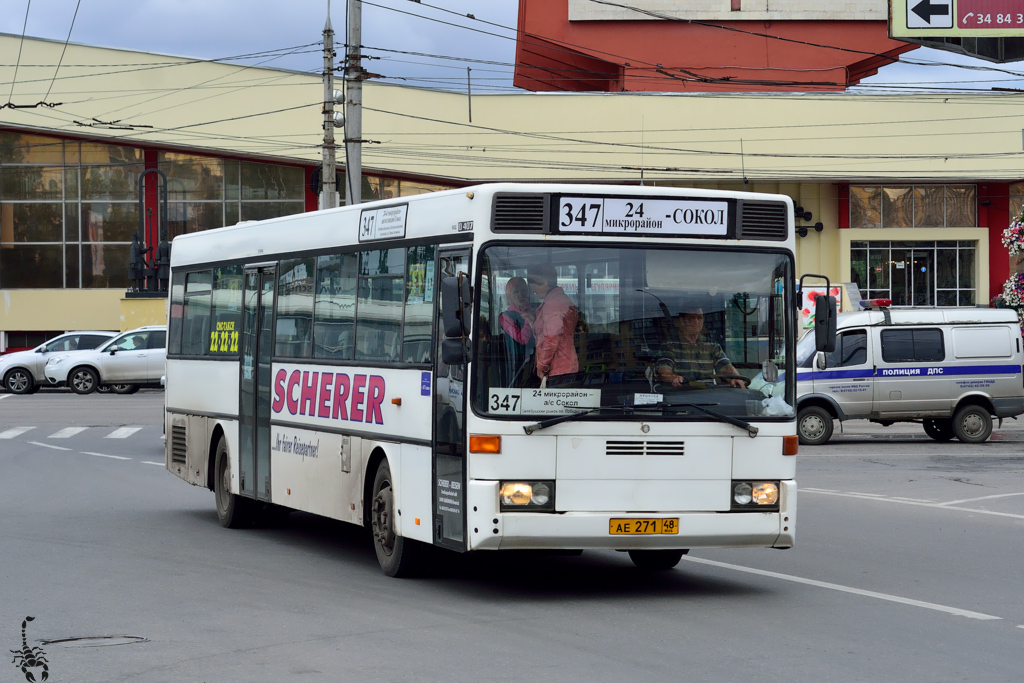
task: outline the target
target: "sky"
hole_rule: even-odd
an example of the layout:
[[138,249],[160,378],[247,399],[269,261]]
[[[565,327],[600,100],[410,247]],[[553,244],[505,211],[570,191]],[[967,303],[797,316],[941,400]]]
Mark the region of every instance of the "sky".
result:
[[[328,11],[328,0],[178,0],[174,2],[143,0],[0,0],[0,32],[63,41],[83,44],[197,58],[224,59],[255,55],[237,62],[319,73],[323,63],[319,43]],[[366,69],[393,83],[466,91],[467,68],[471,68],[472,92],[514,92],[512,82],[518,0],[363,0],[363,40]],[[878,75],[863,81],[868,90],[887,92],[893,88],[928,89],[935,88],[985,90],[994,87],[1024,89],[1024,63],[999,65],[943,51],[922,48],[903,55],[900,63],[883,68]],[[346,0],[334,0],[329,7],[337,46],[345,42]]]

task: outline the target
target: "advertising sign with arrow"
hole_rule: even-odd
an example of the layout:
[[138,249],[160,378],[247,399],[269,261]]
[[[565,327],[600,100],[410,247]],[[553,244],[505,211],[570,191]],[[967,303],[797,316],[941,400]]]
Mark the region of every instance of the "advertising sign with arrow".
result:
[[1020,0],[890,0],[890,37],[895,38],[913,38],[918,39],[952,37],[1001,37],[1024,36],[1024,3]]

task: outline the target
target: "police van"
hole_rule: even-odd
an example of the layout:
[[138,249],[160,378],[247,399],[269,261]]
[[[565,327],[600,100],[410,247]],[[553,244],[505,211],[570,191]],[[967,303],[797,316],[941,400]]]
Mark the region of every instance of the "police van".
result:
[[833,420],[866,419],[886,426],[900,421],[921,421],[928,436],[938,441],[986,442],[992,432],[992,417],[1000,419],[1024,414],[1024,385],[1021,328],[1014,310],[971,308],[889,309],[889,300],[861,301],[866,310],[838,315],[835,351],[816,352],[813,330],[802,338],[797,347],[797,407],[800,444],[824,445],[833,434]]

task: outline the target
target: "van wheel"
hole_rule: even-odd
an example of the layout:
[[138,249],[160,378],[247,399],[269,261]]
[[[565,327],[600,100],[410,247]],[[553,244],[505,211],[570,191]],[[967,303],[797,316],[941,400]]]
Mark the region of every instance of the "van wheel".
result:
[[822,445],[828,442],[833,433],[833,418],[825,409],[818,406],[808,406],[799,410],[798,417],[798,433],[800,445]]
[[952,423],[952,429],[957,438],[962,442],[969,443],[984,443],[992,433],[992,419],[987,409],[977,405],[968,405],[959,409],[954,416]]
[[928,418],[923,421],[924,430],[929,437],[940,442],[945,442],[949,441],[955,436],[953,430],[951,419],[938,419]]
[[419,542],[397,535],[395,527],[396,516],[393,488],[393,481],[387,459],[382,459],[378,467],[373,486],[370,502],[370,520],[374,547],[379,564],[386,575],[393,577],[405,577],[414,575],[422,569],[425,549]]
[[688,553],[688,549],[665,549],[661,550],[629,550],[628,554],[631,560],[638,569],[649,571],[664,571],[674,568],[681,560],[682,556]]

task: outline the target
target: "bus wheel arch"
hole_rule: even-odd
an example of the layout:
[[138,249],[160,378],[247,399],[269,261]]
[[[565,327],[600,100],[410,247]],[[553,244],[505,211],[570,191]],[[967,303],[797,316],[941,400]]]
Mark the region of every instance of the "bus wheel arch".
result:
[[375,552],[382,571],[387,575],[393,577],[405,577],[419,574],[423,567],[427,547],[413,539],[405,538],[398,534],[395,523],[397,519],[397,502],[394,495],[394,481],[388,459],[382,454],[380,458],[374,457],[370,459],[378,464],[374,470],[374,478],[367,501],[370,531]]
[[222,426],[218,423],[212,431],[210,442],[208,447],[207,460],[207,482],[206,486],[210,491],[215,491],[216,473],[216,462],[219,444],[221,439],[225,439],[226,444],[226,436]]

